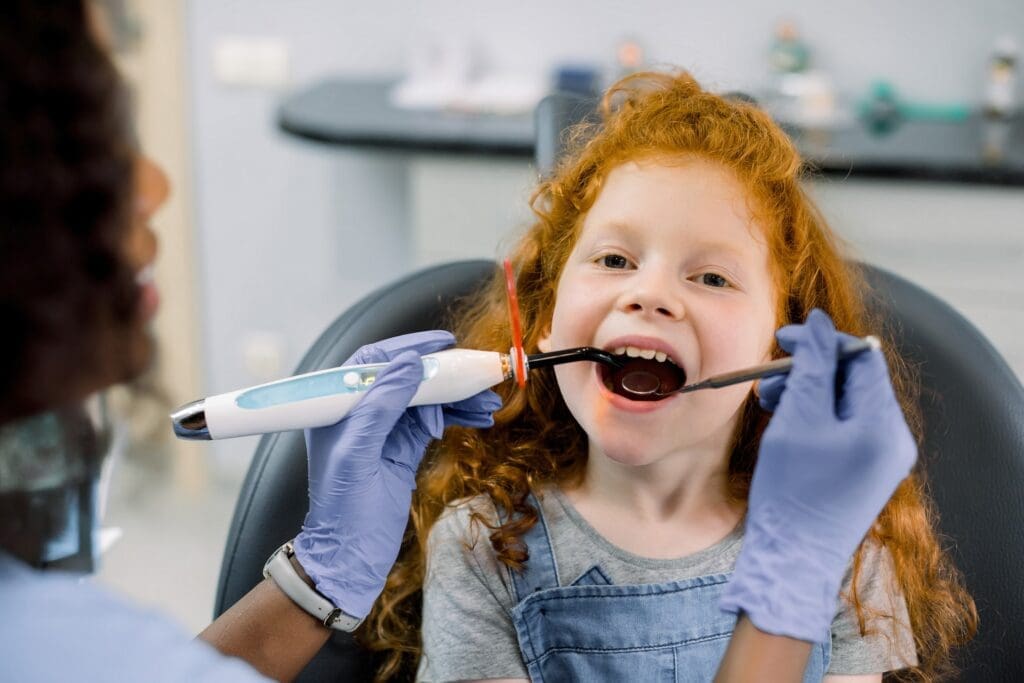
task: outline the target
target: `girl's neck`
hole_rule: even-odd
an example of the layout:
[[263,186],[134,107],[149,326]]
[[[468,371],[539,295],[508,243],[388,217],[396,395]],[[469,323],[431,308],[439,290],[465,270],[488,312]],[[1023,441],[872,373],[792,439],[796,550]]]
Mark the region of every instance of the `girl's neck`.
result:
[[654,558],[670,558],[681,557],[713,545],[731,532],[743,516],[745,505],[731,500],[728,491],[728,456],[716,451],[680,453],[643,467],[624,466],[599,453],[591,452],[583,480],[578,486],[565,490],[565,494],[583,518],[610,542],[636,555]]

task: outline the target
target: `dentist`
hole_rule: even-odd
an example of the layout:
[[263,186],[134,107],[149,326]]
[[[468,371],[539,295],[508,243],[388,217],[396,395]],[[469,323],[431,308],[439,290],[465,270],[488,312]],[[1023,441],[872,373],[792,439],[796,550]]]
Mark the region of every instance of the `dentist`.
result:
[[335,630],[354,631],[380,593],[404,535],[417,467],[429,441],[451,424],[486,427],[501,401],[488,391],[454,405],[406,408],[423,375],[419,356],[450,346],[454,339],[446,332],[423,333],[361,349],[355,362],[391,362],[355,410],[341,424],[307,433],[310,507],[297,537],[268,561],[268,577],[193,641],[168,619],[134,606],[82,578],[96,567],[97,493],[110,441],[102,390],[139,374],[150,363],[154,344],[147,329],[159,302],[149,274],[158,250],[150,219],[166,200],[170,187],[161,169],[139,153],[132,139],[127,93],[102,42],[104,20],[97,7],[85,0],[13,0],[5,4],[0,36],[0,308],[5,329],[0,352],[0,679],[16,681],[80,680],[241,681],[294,678]]

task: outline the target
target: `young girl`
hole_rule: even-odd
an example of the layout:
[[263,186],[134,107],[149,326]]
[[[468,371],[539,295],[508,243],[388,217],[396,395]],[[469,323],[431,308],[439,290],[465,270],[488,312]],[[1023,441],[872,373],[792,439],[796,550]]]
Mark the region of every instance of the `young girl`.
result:
[[[600,658],[603,633],[613,632],[621,643],[636,634],[636,648],[610,648],[597,668],[609,679],[644,680],[677,666],[686,680],[711,680],[727,643],[721,638],[701,639],[698,626],[718,617],[716,586],[728,580],[744,537],[743,520],[760,438],[770,417],[747,384],[646,402],[621,395],[604,368],[580,362],[532,373],[525,390],[503,386],[505,405],[488,431],[451,429],[421,468],[412,516],[416,535],[393,571],[364,636],[374,648],[391,651],[382,678],[417,660],[422,680],[527,679],[531,634],[566,629],[579,635],[560,657],[573,676],[573,656]],[[793,145],[759,108],[706,93],[689,75],[640,74],[623,79],[606,93],[601,126],[577,131],[578,149],[535,194],[536,221],[514,251],[527,352],[595,345],[631,360],[675,386],[782,356],[773,332],[785,324],[802,322],[815,306],[829,314],[839,330],[858,335],[878,332],[859,299],[860,281],[836,249],[836,240],[801,189],[802,165]],[[807,675],[860,674],[879,681],[882,672],[902,670],[908,678],[932,679],[948,668],[951,648],[974,632],[974,606],[936,540],[921,479],[912,475],[901,484],[852,559],[829,640],[813,648]],[[506,349],[510,338],[502,280],[498,278],[464,313],[457,335],[465,348]],[[610,596],[592,624],[560,623],[561,617],[517,609],[530,592],[573,586],[572,595]],[[673,649],[646,648],[642,639],[651,619],[693,643],[681,662]],[[894,382],[911,416],[908,386],[893,358]],[[682,584],[694,599],[678,604],[671,594]]]

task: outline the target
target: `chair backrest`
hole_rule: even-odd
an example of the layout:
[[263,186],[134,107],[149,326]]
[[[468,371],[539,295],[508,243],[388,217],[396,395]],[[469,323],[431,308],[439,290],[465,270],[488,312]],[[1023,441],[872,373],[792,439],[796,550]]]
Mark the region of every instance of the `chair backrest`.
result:
[[961,680],[976,682],[1024,681],[1024,387],[1000,355],[975,327],[944,302],[907,281],[881,269],[868,267],[869,305],[891,324],[887,334],[899,351],[919,371],[925,434],[920,457],[940,519],[939,527],[977,605],[980,617],[979,635],[960,654]]
[[[262,580],[262,566],[271,552],[299,531],[308,505],[306,449],[301,431],[265,435],[259,442],[238,499],[228,535],[214,608],[214,617],[219,616]],[[416,273],[369,294],[337,318],[310,348],[296,369],[300,373],[341,365],[361,345],[400,334],[440,328],[455,300],[473,292],[495,272],[496,265],[490,261],[465,261],[430,268]],[[299,677],[300,681],[340,680],[349,681],[371,681],[377,661],[346,634],[336,633]]]
[[597,98],[577,93],[565,92],[556,92],[543,98],[535,110],[535,148],[534,157],[536,169],[541,178],[549,176],[563,155],[567,141],[565,136],[572,125],[586,121],[597,122]]

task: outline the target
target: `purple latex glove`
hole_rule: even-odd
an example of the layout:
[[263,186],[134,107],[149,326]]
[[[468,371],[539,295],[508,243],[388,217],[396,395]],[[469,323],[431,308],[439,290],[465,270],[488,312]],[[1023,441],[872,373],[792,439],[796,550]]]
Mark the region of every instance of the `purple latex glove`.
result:
[[502,405],[498,395],[488,390],[454,404],[407,407],[423,377],[421,356],[451,346],[455,340],[449,332],[433,331],[399,336],[360,348],[345,364],[389,363],[353,410],[338,424],[306,431],[310,506],[301,532],[294,541],[295,554],[306,573],[313,579],[319,591],[350,616],[364,618],[377,598],[396,559],[407,524],[417,468],[431,439],[440,438],[446,426],[487,427],[493,425],[492,413]]
[[837,390],[837,352],[845,336],[836,332],[828,316],[816,308],[803,325],[790,325],[777,331],[778,343],[793,355],[794,365],[788,376],[761,383],[761,404],[775,412],[761,442],[750,493],[744,542],[732,579],[723,593],[721,609],[736,613],[744,611],[759,630],[813,642],[827,640],[836,609],[841,582],[852,556],[897,486],[909,473],[917,458],[917,447],[893,391],[884,357],[879,351],[864,352],[844,362]]

